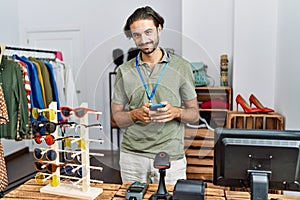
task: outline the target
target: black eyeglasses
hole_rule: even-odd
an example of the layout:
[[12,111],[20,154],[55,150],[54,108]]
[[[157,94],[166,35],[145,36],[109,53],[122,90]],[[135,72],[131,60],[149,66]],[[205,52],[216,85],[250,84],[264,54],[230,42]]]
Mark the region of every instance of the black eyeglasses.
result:
[[44,129],[45,127],[45,131],[50,134],[55,132],[56,131],[56,127],[59,126],[67,125],[71,126],[77,123],[75,122],[61,122],[57,123],[48,121],[32,121],[32,126],[33,132],[38,133],[40,133],[43,127]]
[[102,125],[99,123],[94,123],[96,124],[91,124],[87,125],[83,124],[76,124],[75,127],[79,127],[79,129],[82,125],[84,128],[95,128],[100,127],[98,128],[102,129]]
[[76,122],[72,122],[72,125],[70,126],[64,126],[62,130],[61,128],[63,134],[65,135],[69,135],[70,133],[74,131],[76,134],[79,133],[80,128],[99,128],[99,130],[102,130],[103,128],[101,124],[99,123],[91,124],[85,125],[87,124],[77,124]]

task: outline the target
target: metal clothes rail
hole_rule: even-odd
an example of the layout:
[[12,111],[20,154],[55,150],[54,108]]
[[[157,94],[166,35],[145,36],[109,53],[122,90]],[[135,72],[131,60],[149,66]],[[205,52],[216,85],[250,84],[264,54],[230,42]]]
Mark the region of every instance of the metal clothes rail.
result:
[[9,50],[24,51],[34,52],[47,53],[51,53],[56,54],[57,52],[58,51],[48,50],[40,49],[26,48],[20,47],[6,46],[5,49]]

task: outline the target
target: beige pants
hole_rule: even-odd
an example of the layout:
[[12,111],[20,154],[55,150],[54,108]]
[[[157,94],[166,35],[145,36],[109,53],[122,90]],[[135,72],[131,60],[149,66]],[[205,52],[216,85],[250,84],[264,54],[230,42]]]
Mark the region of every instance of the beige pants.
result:
[[[137,155],[121,152],[120,153],[120,162],[121,174],[122,182],[130,182],[137,181],[151,183],[159,183],[159,169],[154,168],[153,164],[154,160],[149,158]],[[165,184],[171,184],[175,185],[178,179],[186,179],[186,159],[185,157],[179,160],[171,161],[171,167],[168,169],[166,169]]]

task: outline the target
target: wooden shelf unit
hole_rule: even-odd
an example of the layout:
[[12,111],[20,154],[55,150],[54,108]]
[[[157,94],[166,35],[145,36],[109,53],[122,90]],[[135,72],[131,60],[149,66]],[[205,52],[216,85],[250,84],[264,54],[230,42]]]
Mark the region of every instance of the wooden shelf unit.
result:
[[[187,179],[204,180],[208,182],[212,182],[213,176],[213,161],[214,135],[214,131],[205,128],[195,129],[187,127],[185,129],[185,152],[187,160]],[[212,106],[212,108],[206,109],[199,109],[199,112],[206,114],[211,116],[211,120],[215,122],[218,127],[225,127],[227,114],[232,108],[232,88],[227,86],[223,87],[219,87],[196,87],[195,90],[197,94],[198,103],[200,108],[201,103],[210,100],[222,100],[228,104],[228,108],[225,109]]]
[[187,160],[187,179],[199,179],[207,181],[212,181],[213,173],[213,158],[214,136],[214,131],[206,129],[197,129],[185,128],[185,152]]
[[[217,87],[196,87],[195,90],[197,94],[197,98],[199,106],[199,111],[204,115],[210,115],[212,120],[215,122],[218,127],[225,127],[226,123],[226,119],[227,113],[228,111],[232,110],[232,91],[231,87],[227,86],[219,86]],[[228,104],[228,108],[222,107],[216,103],[214,103],[216,104],[212,103],[211,108],[205,109],[201,108],[201,104],[206,101],[210,101],[214,102],[214,100],[220,100]]]

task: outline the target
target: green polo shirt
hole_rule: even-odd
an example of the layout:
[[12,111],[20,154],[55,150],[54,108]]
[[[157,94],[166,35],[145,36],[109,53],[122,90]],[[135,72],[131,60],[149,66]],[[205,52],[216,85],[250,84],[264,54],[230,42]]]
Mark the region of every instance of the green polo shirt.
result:
[[[171,121],[166,123],[156,123],[158,122],[145,123],[138,121],[126,128],[123,137],[121,148],[123,152],[131,153],[145,156],[153,159],[157,153],[163,151],[169,154],[172,160],[180,159],[184,157],[184,124],[183,124],[176,120]],[[167,56],[165,51],[164,55],[161,61],[157,64],[152,72],[149,66],[142,61],[139,53],[138,60],[139,65],[143,77],[151,94],[154,86],[167,62],[170,62],[166,70],[159,83],[151,103],[159,103],[162,101],[168,101],[172,106],[181,107],[183,100],[190,100],[196,97],[193,76],[190,65],[188,62],[178,56],[172,55]],[[118,69],[114,87],[113,103],[125,105],[130,110],[132,110],[141,107],[144,103],[149,101],[140,77],[136,68],[136,60],[135,58],[120,66]]]

